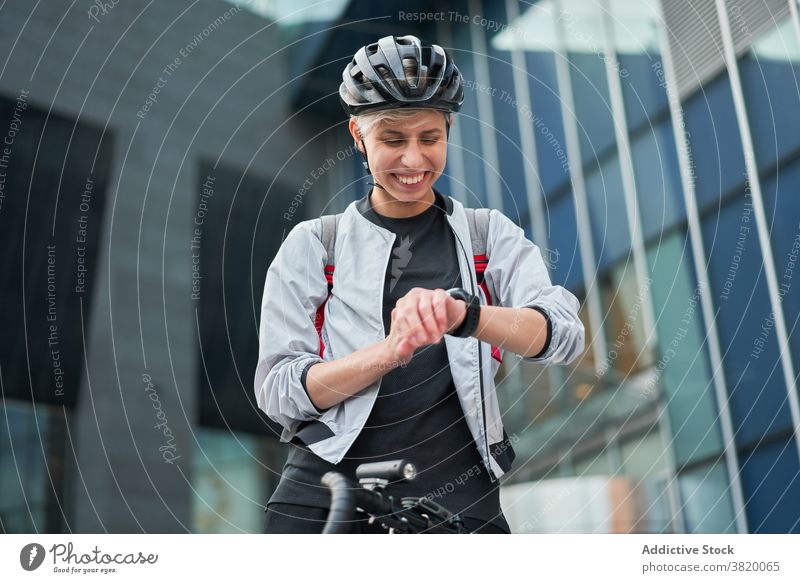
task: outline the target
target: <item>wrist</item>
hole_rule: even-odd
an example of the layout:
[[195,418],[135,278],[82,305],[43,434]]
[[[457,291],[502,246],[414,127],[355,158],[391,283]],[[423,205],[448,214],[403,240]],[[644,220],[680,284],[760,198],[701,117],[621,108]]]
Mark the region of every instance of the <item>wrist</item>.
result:
[[458,319],[458,323],[447,333],[456,337],[470,337],[477,331],[481,307],[479,298],[467,292],[461,288],[452,288],[446,292],[456,300],[460,300],[465,306],[463,314]]
[[375,368],[388,372],[402,365],[402,361],[400,357],[397,353],[395,343],[390,335],[378,343],[378,350],[376,362],[374,364]]
[[458,304],[460,308],[459,315],[457,319],[453,324],[446,332],[448,334],[458,329],[462,326],[467,314],[467,305],[465,301],[461,300],[457,300]]

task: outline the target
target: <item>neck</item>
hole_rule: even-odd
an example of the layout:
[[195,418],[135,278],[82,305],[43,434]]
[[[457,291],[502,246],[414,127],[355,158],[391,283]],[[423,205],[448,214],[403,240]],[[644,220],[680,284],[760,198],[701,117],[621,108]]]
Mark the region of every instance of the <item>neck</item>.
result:
[[376,187],[371,190],[370,197],[370,202],[374,211],[378,214],[390,218],[408,218],[416,216],[422,213],[435,203],[435,194],[431,188],[421,200],[407,201],[398,200],[391,196],[382,187]]

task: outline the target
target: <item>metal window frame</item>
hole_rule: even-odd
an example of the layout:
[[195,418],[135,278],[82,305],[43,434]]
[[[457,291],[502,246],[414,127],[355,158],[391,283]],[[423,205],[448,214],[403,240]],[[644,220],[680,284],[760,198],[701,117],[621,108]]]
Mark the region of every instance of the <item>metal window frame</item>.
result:
[[798,39],[798,42],[800,42],[800,6],[799,8],[800,1],[796,0],[787,0],[789,4],[790,11],[793,22]]

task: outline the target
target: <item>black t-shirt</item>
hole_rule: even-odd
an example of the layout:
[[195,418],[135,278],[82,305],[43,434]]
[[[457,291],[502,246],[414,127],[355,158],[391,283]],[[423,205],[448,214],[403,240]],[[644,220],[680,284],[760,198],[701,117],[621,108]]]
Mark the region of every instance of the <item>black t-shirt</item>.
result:
[[[328,506],[331,498],[319,480],[326,471],[340,471],[355,481],[355,468],[362,463],[404,458],[416,463],[418,474],[413,482],[391,484],[386,493],[398,496],[427,496],[453,512],[492,523],[508,532],[508,526],[500,510],[498,482],[492,483],[466,423],[451,374],[445,341],[418,349],[408,365],[393,370],[382,378],[379,394],[363,429],[341,462],[335,465],[319,458],[298,440],[294,440],[280,483],[270,502]],[[415,217],[395,219],[378,215],[371,207],[365,214],[365,218],[397,234],[385,277],[383,315],[385,331],[389,334],[392,311],[397,301],[415,287],[430,289],[460,287],[461,283],[455,237],[446,219],[443,202],[437,193],[437,204]]]

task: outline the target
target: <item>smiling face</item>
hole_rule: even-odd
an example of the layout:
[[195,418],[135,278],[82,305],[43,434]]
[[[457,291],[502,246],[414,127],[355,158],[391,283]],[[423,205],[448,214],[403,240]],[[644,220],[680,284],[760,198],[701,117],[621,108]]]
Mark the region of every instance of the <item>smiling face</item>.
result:
[[360,123],[355,117],[350,120],[350,130],[357,144],[361,141],[362,132],[358,129],[363,130],[363,146],[367,151],[369,167],[377,183],[384,187],[373,189],[371,200],[375,212],[390,217],[410,217],[419,214],[428,208],[435,200],[432,187],[444,170],[446,159],[447,133],[444,114],[440,111],[425,109],[379,115],[373,123]]

